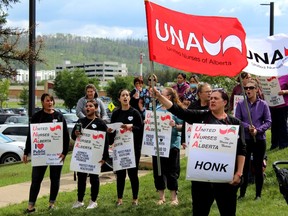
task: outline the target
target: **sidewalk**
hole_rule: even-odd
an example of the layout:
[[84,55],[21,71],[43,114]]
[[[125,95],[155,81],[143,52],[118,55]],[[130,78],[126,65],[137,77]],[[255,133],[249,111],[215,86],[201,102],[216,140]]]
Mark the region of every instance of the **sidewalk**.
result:
[[[7,206],[11,204],[16,204],[20,203],[24,201],[28,201],[31,181],[7,186],[0,187],[0,208]],[[60,188],[59,192],[67,192],[72,191],[77,189],[77,183],[74,179],[73,172],[61,175]],[[151,172],[152,166],[152,157],[141,157],[139,165],[139,177],[147,174]],[[104,172],[100,174],[100,184],[104,184],[113,182],[116,180],[114,172]],[[46,195],[49,195],[50,191],[50,181],[49,177],[43,180],[40,191],[38,197],[39,198]],[[185,150],[182,149],[180,153],[180,157],[183,158],[185,154]]]
[[[20,203],[24,201],[28,201],[29,195],[30,186],[31,182],[27,182],[6,186],[0,188],[0,208],[7,206],[11,204],[16,204]],[[77,183],[74,179],[74,172],[69,172],[71,173],[63,174],[61,176],[60,188],[59,192],[68,192],[77,189]],[[116,180],[115,175],[112,171],[110,172],[104,172],[100,174],[100,184],[104,184],[113,182]],[[38,197],[39,198],[45,195],[49,195],[50,191],[50,181],[49,177],[43,180],[40,191]],[[143,166],[148,168],[152,161],[152,157],[141,157],[139,166],[143,167]],[[139,170],[139,177],[148,174],[152,170]]]

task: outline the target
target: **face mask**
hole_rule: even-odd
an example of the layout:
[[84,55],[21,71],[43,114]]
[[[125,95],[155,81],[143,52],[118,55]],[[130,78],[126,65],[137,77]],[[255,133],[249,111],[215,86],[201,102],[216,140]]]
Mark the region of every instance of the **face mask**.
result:
[[192,83],[191,85],[190,83],[190,88],[197,88],[197,84]]
[[177,85],[180,87],[184,85],[184,83],[183,83]]

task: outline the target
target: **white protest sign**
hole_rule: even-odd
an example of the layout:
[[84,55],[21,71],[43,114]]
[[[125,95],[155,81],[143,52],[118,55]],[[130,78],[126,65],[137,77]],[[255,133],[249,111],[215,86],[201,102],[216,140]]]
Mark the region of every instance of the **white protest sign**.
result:
[[36,166],[57,165],[63,165],[63,162],[60,162],[61,158],[59,158],[63,150],[63,125],[62,121],[57,123],[44,123],[30,124],[31,147],[31,158],[32,166]]
[[[172,132],[172,128],[169,124],[169,123],[172,119],[172,114],[168,112],[157,111],[156,114],[157,121],[158,137],[159,153],[160,157],[169,157],[171,138]],[[153,156],[157,156],[157,151],[155,133],[155,128],[154,115],[152,111],[146,111],[144,130],[142,145],[142,149],[141,153],[146,155]]]
[[270,107],[279,106],[277,105],[285,104],[285,102],[283,96],[284,95],[278,95],[278,92],[281,91],[280,83],[279,82],[278,77],[272,76],[273,77],[268,77],[258,76],[258,79],[261,85],[262,92],[264,96],[265,101],[267,102]]
[[105,143],[106,132],[87,129],[85,129],[84,131],[83,129],[83,134],[76,139],[75,142],[72,155],[70,166],[70,170],[78,172],[88,173],[95,174],[100,174],[101,170],[101,163],[98,162],[102,160]]
[[244,98],[243,95],[234,95],[233,110],[233,114],[235,117],[236,107],[240,100],[241,102]]
[[237,144],[239,125],[230,125],[208,124],[193,124],[191,135],[188,159],[187,165],[186,180],[192,180],[208,182],[228,182],[232,181],[234,174],[235,163]]
[[246,41],[247,53],[247,57],[248,65],[242,70],[249,73],[260,76],[280,76],[287,75],[288,71],[288,57],[287,53],[288,41],[288,35],[284,34],[276,34],[267,38],[259,39],[247,39]]
[[193,125],[186,122],[185,123],[185,142],[187,146],[187,148],[185,150],[185,156],[188,157],[189,151],[189,147],[190,139],[192,128]]
[[116,135],[114,139],[113,152],[113,171],[127,169],[136,167],[135,156],[134,147],[133,132],[128,130],[120,129],[121,130],[117,130]]
[[116,131],[114,130],[119,130],[123,124],[122,122],[117,122],[115,123],[107,124],[107,127],[112,129],[112,132]]

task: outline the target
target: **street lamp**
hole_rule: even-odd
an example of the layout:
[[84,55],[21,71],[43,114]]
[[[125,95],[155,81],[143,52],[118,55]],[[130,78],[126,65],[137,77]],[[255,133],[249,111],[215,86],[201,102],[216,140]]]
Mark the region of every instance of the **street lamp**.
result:
[[274,35],[274,2],[270,2],[270,4],[259,4],[261,5],[268,6],[266,5],[270,6],[270,36]]

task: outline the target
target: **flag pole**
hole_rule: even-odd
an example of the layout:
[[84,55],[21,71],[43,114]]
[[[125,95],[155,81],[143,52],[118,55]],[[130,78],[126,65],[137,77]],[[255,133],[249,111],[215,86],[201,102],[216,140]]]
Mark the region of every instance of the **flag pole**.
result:
[[[244,99],[245,106],[247,111],[249,121],[251,126],[253,125],[250,111],[248,105],[248,103],[244,88],[243,83],[243,81],[240,73],[239,77],[241,88]],[[254,135],[253,138],[254,142],[256,142],[256,138]]]
[[[157,164],[158,176],[161,176],[161,166],[159,150],[158,132],[157,122],[156,109],[156,102],[155,97],[151,97],[152,99],[152,106],[154,118],[155,128],[155,138],[156,146],[157,160]],[[154,90],[155,84],[154,77],[156,77],[154,73],[154,62],[152,61],[150,61],[150,68],[152,72],[151,78],[151,82],[152,90]]]

